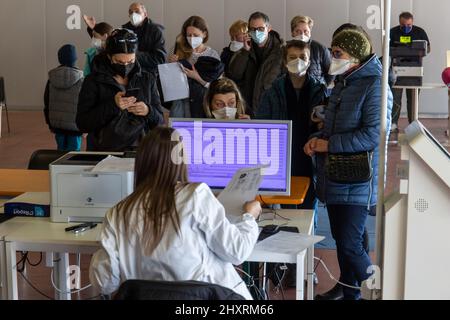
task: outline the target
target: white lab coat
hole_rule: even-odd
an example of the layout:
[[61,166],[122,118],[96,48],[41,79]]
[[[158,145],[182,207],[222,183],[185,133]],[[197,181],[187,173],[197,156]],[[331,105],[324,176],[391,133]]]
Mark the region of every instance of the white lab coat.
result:
[[[90,280],[93,286],[105,294],[110,294],[116,291],[122,282],[130,279],[175,281],[194,280],[217,284],[231,289],[247,299],[252,299],[245,283],[233,267],[242,263],[250,256],[258,237],[258,226],[253,216],[247,213],[243,215],[240,222],[231,224],[225,216],[225,210],[206,184],[190,184],[182,189],[176,196],[176,204],[180,219],[180,236],[170,223],[160,243],[150,256],[145,256],[142,240],[142,227],[130,234],[130,240],[125,237],[123,219],[118,219],[113,207],[106,215],[101,236],[102,249],[96,252],[91,260],[90,271]],[[130,221],[142,220],[143,216],[142,210],[135,210],[132,214]]]

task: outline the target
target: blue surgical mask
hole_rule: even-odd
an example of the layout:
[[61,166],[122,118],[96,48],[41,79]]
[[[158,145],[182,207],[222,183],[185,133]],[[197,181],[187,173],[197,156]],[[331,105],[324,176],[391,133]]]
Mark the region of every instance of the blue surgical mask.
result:
[[412,30],[412,26],[401,26],[401,29],[404,34],[409,34]]
[[256,31],[252,31],[250,35],[254,42],[258,44],[258,45],[262,44],[266,40],[267,36],[266,32],[257,30]]

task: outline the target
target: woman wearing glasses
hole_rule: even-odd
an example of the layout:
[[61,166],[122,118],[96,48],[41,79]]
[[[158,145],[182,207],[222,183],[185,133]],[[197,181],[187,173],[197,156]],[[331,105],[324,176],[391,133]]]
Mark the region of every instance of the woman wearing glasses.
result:
[[136,34],[126,29],[116,29],[107,40],[105,52],[99,55],[94,59],[95,71],[85,79],[79,98],[77,117],[77,126],[83,132],[92,134],[92,142],[91,151],[122,151],[132,149],[136,146],[140,138],[151,129],[163,122],[160,101],[154,76],[142,70],[136,59],[136,53],[138,46],[138,40]]
[[[380,133],[380,122],[382,87],[381,89],[382,67],[376,55],[371,53],[370,41],[364,33],[358,30],[345,29],[337,34],[332,41],[332,61],[329,73],[338,76],[326,109],[324,129],[304,146],[305,154],[316,157],[317,169],[316,193],[318,197],[327,207],[332,235],[336,242],[338,259],[341,272],[340,281],[343,285],[343,299],[360,299],[360,290],[356,289],[371,275],[368,268],[372,265],[370,258],[364,248],[363,241],[364,228],[368,213],[375,207],[377,199],[378,167],[378,149]],[[356,179],[346,179],[342,172],[334,172],[330,169],[336,154],[346,155],[347,159],[352,155],[362,154],[372,154],[366,158],[372,173]],[[387,123],[390,124],[390,111],[392,107],[392,95],[389,91]],[[352,159],[352,165],[358,160]]]

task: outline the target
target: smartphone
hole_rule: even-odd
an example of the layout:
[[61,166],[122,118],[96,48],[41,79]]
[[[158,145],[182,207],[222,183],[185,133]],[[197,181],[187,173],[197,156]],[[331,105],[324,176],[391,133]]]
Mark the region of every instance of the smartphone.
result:
[[126,90],[125,98],[126,97],[133,97],[137,98],[138,95],[140,91],[140,88],[130,88]]

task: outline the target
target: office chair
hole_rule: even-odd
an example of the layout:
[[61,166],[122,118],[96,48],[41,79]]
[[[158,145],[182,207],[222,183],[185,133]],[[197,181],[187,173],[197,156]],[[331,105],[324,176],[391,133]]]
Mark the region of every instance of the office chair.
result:
[[242,296],[234,292],[233,290],[214,284],[196,281],[160,281],[138,280],[127,280],[121,285],[117,294],[114,298],[114,300],[245,300]]
[[[8,133],[10,133],[10,127],[8,109],[6,99],[5,86],[3,77],[0,77],[0,106],[3,106],[5,110],[6,117],[7,123]],[[0,124],[0,131],[1,129],[1,122]],[[0,122],[1,120],[1,114],[0,115]],[[0,138],[1,136],[1,130],[0,132]],[[2,111],[3,110],[0,110],[1,113]]]
[[51,150],[37,150],[35,151],[34,151],[30,158],[28,166],[29,171],[30,170],[49,170],[49,164],[58,159],[67,153],[69,152],[67,151]]

